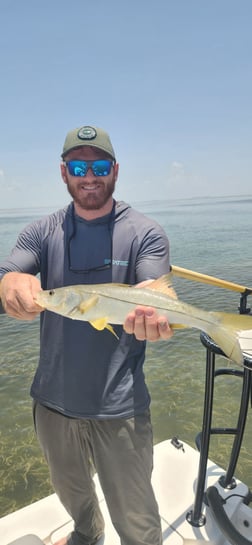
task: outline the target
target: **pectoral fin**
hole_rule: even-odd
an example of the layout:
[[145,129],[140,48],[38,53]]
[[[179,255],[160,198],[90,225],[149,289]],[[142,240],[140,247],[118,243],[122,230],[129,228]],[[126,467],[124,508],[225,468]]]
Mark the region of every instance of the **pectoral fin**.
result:
[[97,304],[99,300],[99,296],[98,295],[94,295],[85,301],[82,301],[78,306],[78,310],[79,310],[81,314],[83,314],[89,310]]
[[107,322],[107,318],[105,317],[88,322],[94,327],[94,328],[100,331],[106,329],[108,329],[119,341],[119,339],[116,333],[111,325]]
[[185,329],[189,327],[186,325],[176,323],[172,323],[171,325],[172,329]]

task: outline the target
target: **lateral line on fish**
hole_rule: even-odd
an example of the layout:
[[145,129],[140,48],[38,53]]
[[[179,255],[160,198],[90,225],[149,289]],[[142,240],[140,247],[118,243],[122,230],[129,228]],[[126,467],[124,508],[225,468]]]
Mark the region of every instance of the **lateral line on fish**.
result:
[[[164,306],[160,305],[159,306],[155,305],[139,303],[134,301],[134,302],[129,298],[122,298],[121,295],[117,295],[119,296],[104,293],[97,290],[97,293],[102,297],[111,300],[117,301],[121,301],[125,303],[133,304],[136,306],[140,305],[138,306],[146,307],[153,306],[155,307],[157,311],[164,311],[168,314],[169,314],[169,310]],[[176,311],[179,315],[184,316],[188,316],[187,312],[180,309]],[[208,324],[209,320],[205,317],[201,317],[201,321]],[[147,290],[149,288],[145,287],[141,289]],[[209,314],[214,314],[214,312],[209,312]],[[219,320],[218,317],[218,316],[214,318]],[[180,327],[184,324],[180,323]],[[186,323],[183,327],[187,327]],[[203,309],[202,312],[206,312]],[[157,290],[152,290],[155,291]],[[172,314],[172,309],[171,312]],[[187,326],[190,327],[192,326]]]

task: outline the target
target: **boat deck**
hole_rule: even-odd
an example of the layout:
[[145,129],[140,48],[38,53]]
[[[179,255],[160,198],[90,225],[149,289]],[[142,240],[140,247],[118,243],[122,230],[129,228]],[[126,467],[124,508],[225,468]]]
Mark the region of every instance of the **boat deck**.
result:
[[[155,446],[154,451],[154,460],[153,483],[162,521],[163,539],[164,545],[183,545],[198,544],[228,545],[216,525],[208,508],[206,515],[206,524],[200,527],[194,527],[186,521],[186,514],[192,510],[198,474],[199,453],[184,442],[183,448],[177,449],[167,440]],[[39,537],[45,545],[53,545],[57,540],[71,532],[73,525],[68,515],[55,494],[49,496],[0,519],[0,527],[1,545],[9,545],[23,536],[32,534]],[[105,537],[101,538],[97,545],[120,545],[120,540],[111,522],[102,491],[97,478],[95,478],[98,496],[105,521]],[[243,522],[247,515],[246,510],[252,511],[243,504],[241,506],[241,500],[236,496],[229,500],[225,509],[230,519],[236,522],[236,526],[240,524],[243,533],[247,538],[251,537],[251,526],[247,528],[247,535]],[[208,466],[206,487],[213,485],[217,486],[223,497],[230,496],[234,491],[224,490],[217,482],[224,471],[209,460]],[[247,487],[239,481],[235,489],[235,494],[246,495]],[[20,545],[26,545],[26,541],[21,540]],[[19,545],[18,541],[14,545]]]

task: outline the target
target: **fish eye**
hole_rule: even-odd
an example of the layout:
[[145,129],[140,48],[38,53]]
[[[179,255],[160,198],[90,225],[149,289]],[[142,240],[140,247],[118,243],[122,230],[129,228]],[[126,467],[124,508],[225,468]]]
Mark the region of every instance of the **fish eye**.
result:
[[51,296],[55,294],[55,289],[54,291],[53,289],[49,291],[49,295]]

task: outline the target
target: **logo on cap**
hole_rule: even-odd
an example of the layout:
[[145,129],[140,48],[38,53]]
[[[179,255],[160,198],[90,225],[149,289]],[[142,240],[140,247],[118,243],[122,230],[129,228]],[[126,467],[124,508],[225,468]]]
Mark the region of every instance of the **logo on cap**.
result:
[[78,138],[82,139],[83,140],[90,140],[94,139],[97,135],[97,134],[96,130],[92,127],[88,126],[83,126],[78,132]]

